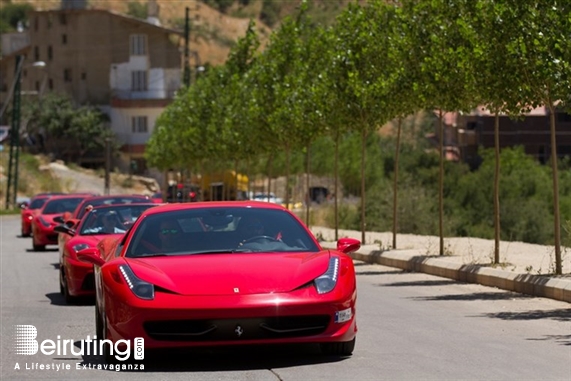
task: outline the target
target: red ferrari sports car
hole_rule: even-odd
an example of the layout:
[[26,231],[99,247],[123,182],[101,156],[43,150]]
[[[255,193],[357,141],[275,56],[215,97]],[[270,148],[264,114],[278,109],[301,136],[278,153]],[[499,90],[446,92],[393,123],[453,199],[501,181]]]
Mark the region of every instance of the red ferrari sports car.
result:
[[[96,293],[96,336],[120,347],[143,342],[145,349],[206,346],[282,343],[319,343],[324,354],[351,355],[354,348],[357,329],[355,316],[356,280],[353,261],[347,254],[358,249],[361,242],[351,238],[343,238],[338,241],[336,250],[324,249],[303,223],[293,213],[279,205],[253,201],[229,201],[225,202],[204,202],[162,205],[146,210],[128,232],[120,238],[101,240],[97,248],[87,248],[78,253],[79,259],[94,264]],[[114,361],[113,346],[106,344],[104,348],[106,361]]]
[[59,224],[57,217],[61,217],[66,212],[73,211],[82,200],[91,195],[85,194],[74,194],[72,195],[59,195],[50,197],[46,201],[41,209],[31,222],[33,247],[34,251],[41,251],[45,250],[46,245],[58,245],[58,235],[53,228]]
[[148,196],[131,194],[125,195],[117,194],[115,195],[110,195],[94,196],[86,198],[72,211],[68,213],[65,213],[59,221],[66,224],[71,227],[78,223],[89,209],[88,206],[93,207],[103,205],[139,203],[144,203],[152,201]]
[[21,237],[29,237],[32,232],[31,223],[33,219],[44,205],[45,201],[49,198],[55,194],[47,193],[41,193],[43,194],[38,194],[32,197],[29,204],[27,206],[23,206],[21,210]]
[[77,252],[85,248],[96,247],[98,242],[105,237],[123,235],[141,214],[145,210],[158,204],[152,203],[133,203],[131,204],[119,204],[100,206],[93,208],[83,217],[76,228],[70,227],[64,224],[55,227],[54,230],[69,238],[65,240],[59,240],[61,245],[59,249],[60,253],[60,291],[68,304],[74,303],[79,296],[94,296],[93,265],[78,260]]

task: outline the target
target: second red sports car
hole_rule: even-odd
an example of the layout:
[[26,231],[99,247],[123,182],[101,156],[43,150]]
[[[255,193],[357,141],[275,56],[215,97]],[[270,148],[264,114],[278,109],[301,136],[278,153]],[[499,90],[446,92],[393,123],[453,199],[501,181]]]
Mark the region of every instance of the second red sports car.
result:
[[121,235],[126,232],[142,212],[150,207],[158,205],[154,203],[135,203],[131,204],[123,204],[99,206],[94,208],[83,217],[75,229],[64,224],[57,226],[53,229],[70,239],[60,240],[60,275],[59,279],[61,292],[68,304],[74,303],[77,297],[94,295],[93,265],[78,260],[77,252],[83,249],[96,247],[99,241],[105,237]]
[[[96,302],[96,335],[120,346],[125,339],[132,344],[144,342],[144,349],[179,347],[256,344],[319,343],[326,354],[349,355],[353,352],[357,329],[355,310],[357,292],[353,260],[346,254],[359,249],[360,241],[349,238],[339,239],[336,250],[322,248],[308,229],[293,213],[279,205],[253,201],[235,202],[205,202],[163,205],[147,209],[130,230],[120,238],[102,240],[97,248],[84,249],[78,253],[79,259],[95,265]],[[114,361],[113,345],[106,345],[106,361]]]

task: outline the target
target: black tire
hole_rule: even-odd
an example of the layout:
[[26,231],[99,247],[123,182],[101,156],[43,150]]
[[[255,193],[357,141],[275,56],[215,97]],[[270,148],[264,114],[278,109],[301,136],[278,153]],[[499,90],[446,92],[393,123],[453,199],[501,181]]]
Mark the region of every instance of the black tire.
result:
[[32,241],[33,246],[33,250],[36,251],[45,251],[45,245],[40,245],[36,244],[34,238]]
[[60,291],[60,293],[63,297],[64,293],[63,276],[63,269],[60,269],[59,285]]
[[77,303],[78,298],[73,296],[69,293],[69,289],[67,284],[67,280],[65,274],[65,273],[62,269],[60,272],[60,285],[62,292],[63,290],[63,295],[66,303],[71,305]]
[[[97,299],[95,302],[95,312],[96,334],[98,341],[102,340],[106,340],[106,325],[104,319],[99,310]],[[103,345],[103,353],[102,353],[105,363],[110,364],[114,364],[118,362],[114,355],[111,354],[111,349],[109,345]]]
[[345,342],[323,343],[320,344],[321,351],[324,355],[345,356],[351,356],[354,350],[355,345],[356,341],[356,337],[353,340]]
[[103,329],[103,324],[100,312],[99,311],[97,304],[95,306],[95,317],[96,335],[98,340],[102,340],[103,336],[104,336]]

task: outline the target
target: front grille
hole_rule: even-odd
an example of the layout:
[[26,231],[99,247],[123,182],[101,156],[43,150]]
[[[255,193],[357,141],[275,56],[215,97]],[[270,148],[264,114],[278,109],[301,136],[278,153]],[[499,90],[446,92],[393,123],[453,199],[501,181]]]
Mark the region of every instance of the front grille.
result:
[[326,330],[331,318],[327,315],[309,315],[307,316],[294,316],[272,317],[237,319],[221,319],[150,321],[144,323],[144,329],[151,338],[161,341],[196,341],[201,342],[234,340],[238,341],[262,339],[272,339],[302,337],[320,334]]

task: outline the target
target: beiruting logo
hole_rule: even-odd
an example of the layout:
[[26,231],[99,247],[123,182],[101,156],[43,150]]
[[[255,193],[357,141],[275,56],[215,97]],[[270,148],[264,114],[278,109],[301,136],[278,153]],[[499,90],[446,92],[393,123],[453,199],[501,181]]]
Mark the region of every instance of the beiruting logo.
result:
[[[15,325],[15,344],[16,354],[21,355],[35,355],[39,351],[43,354],[48,356],[53,355],[73,355],[77,356],[92,355],[102,355],[107,351],[119,361],[124,361],[131,357],[131,343],[127,340],[118,340],[114,344],[109,340],[97,340],[95,335],[93,339],[89,336],[84,340],[79,340],[79,348],[75,348],[74,340],[70,339],[62,339],[58,335],[56,340],[45,340],[40,343],[36,340],[37,336],[37,328],[33,325]],[[139,337],[134,339],[133,360],[144,360],[144,339]]]

